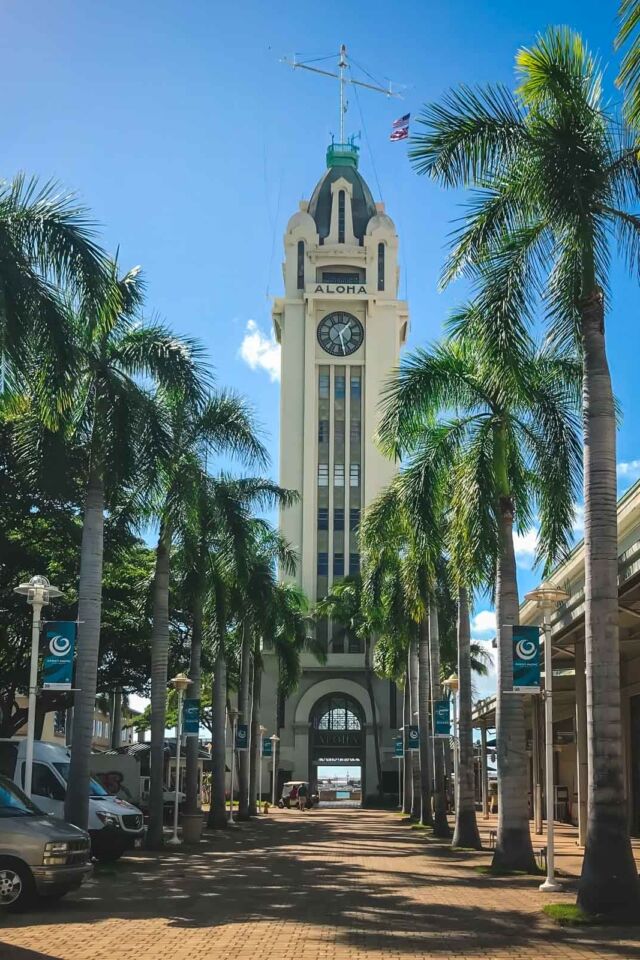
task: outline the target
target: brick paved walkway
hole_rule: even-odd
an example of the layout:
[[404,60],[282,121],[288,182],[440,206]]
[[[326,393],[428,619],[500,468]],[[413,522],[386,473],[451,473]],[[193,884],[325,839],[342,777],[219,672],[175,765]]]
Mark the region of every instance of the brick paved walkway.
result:
[[[499,879],[478,875],[473,867],[489,861],[488,855],[452,852],[402,823],[396,814],[356,810],[317,810],[306,815],[295,811],[278,812],[262,821],[207,838],[195,853],[136,854],[109,868],[100,868],[89,885],[49,909],[5,919],[0,934],[0,960],[235,960],[366,960],[370,958],[484,958],[564,958],[640,958],[640,928],[564,930],[548,922],[539,909],[548,899],[537,891],[537,878]],[[553,899],[574,899],[569,892]]]

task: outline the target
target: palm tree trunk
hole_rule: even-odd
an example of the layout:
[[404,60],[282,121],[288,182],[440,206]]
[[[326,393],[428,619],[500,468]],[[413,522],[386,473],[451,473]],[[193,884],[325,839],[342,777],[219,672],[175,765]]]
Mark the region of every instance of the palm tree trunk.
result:
[[[153,621],[151,643],[151,725],[149,819],[146,841],[147,847],[157,850],[163,843],[164,788],[165,740],[169,641],[169,592],[171,535],[167,527],[162,524],[156,550],[156,564],[153,585]],[[179,774],[178,770],[175,775],[178,782]]]
[[408,727],[410,723],[411,712],[410,705],[410,678],[408,653],[407,655],[407,668],[404,681],[403,700],[403,750],[404,754],[403,769],[403,801],[402,812],[407,815],[411,815],[412,793],[413,795],[412,781],[412,762],[413,754],[407,748],[408,732]]
[[429,634],[429,626],[427,618],[423,618],[419,626],[418,657],[418,718],[420,745],[419,753],[420,761],[420,821],[422,825],[433,826],[432,798],[432,764],[429,716],[430,683],[429,654],[430,639]]
[[250,741],[250,769],[249,773],[250,793],[249,813],[253,816],[259,812],[258,807],[261,800],[258,796],[258,782],[259,764],[263,763],[260,753],[260,733],[261,719],[260,715],[262,672],[259,649],[254,651],[253,663],[252,706]]
[[[203,601],[202,592],[198,590],[193,602],[193,618],[190,657],[189,676],[192,681],[187,691],[189,698],[201,699],[201,664],[202,642],[203,608]],[[186,765],[185,774],[185,813],[197,813],[200,809],[200,795],[198,786],[199,736],[186,736],[185,761]]]
[[[410,679],[410,725],[415,725],[419,699],[418,694],[418,638],[414,636],[411,641],[409,647]],[[412,788],[411,815],[413,819],[419,820],[421,813],[420,751],[413,751],[411,767],[412,773]]]
[[78,608],[78,634],[75,685],[73,736],[67,794],[65,804],[65,819],[86,830],[88,824],[89,804],[90,760],[95,706],[101,620],[104,526],[104,484],[100,470],[92,465],[85,498],[81,547]]
[[616,418],[605,344],[603,294],[591,285],[592,293],[581,305],[583,359],[584,479],[585,520],[585,638],[588,750],[588,814],[586,844],[577,902],[588,913],[637,917],[640,904],[638,877],[630,845],[623,771],[618,613],[618,574],[616,480]]
[[470,622],[467,589],[460,587],[458,593],[458,670],[459,692],[458,733],[459,746],[458,767],[458,776],[456,784],[455,819],[455,829],[452,843],[454,847],[481,849],[481,842],[476,820],[474,781],[474,765],[472,719],[472,703],[470,645]]
[[[500,496],[498,507],[499,533],[499,552],[496,581],[496,611],[498,642],[498,662],[496,722],[498,793],[498,824],[496,844],[492,865],[498,870],[519,870],[533,873],[537,872],[530,835],[527,798],[528,790],[526,739],[523,697],[513,693],[512,632],[509,628],[518,623],[518,596],[515,557],[513,542],[513,500],[507,492]],[[506,459],[501,433],[496,442],[499,465],[505,465]],[[505,470],[497,470],[499,483],[503,490],[508,490]]]
[[[447,839],[451,837],[451,831],[447,818],[447,806],[444,759],[444,740],[433,737],[434,763],[434,836]],[[438,610],[435,602],[431,601],[429,607],[430,664],[431,670],[431,695],[433,703],[432,716],[432,728],[435,733],[435,704],[441,697],[440,674],[440,648]]]
[[225,739],[226,717],[226,663],[223,645],[220,638],[218,650],[214,665],[214,671],[212,687],[212,770],[211,803],[207,826],[215,828],[223,828],[227,827],[226,796],[226,748]]
[[371,664],[371,638],[369,634],[365,635],[364,647],[365,678],[371,707],[375,757],[376,761],[377,785],[376,794],[381,801],[383,797],[380,737],[378,723],[376,702],[374,694]]
[[[252,649],[251,638],[251,632],[246,621],[242,627],[242,641],[241,670],[238,708],[241,722],[251,725],[251,709],[250,684]],[[247,744],[248,750],[238,751],[238,791],[239,799],[238,820],[249,820],[249,756],[250,744]]]
[[114,690],[113,697],[113,710],[111,736],[111,745],[112,749],[118,749],[122,744],[122,716],[123,694],[122,688],[119,687]]

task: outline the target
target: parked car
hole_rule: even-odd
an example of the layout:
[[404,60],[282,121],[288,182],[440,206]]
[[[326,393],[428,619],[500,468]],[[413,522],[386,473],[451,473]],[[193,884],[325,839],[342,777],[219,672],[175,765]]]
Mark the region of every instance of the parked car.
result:
[[290,808],[293,803],[297,803],[297,796],[298,788],[304,783],[307,788],[307,796],[306,807],[310,808],[319,802],[319,795],[315,792],[311,792],[308,782],[304,781],[288,781],[283,784],[282,794],[277,806],[281,808]]
[[46,815],[8,778],[0,775],[0,910],[18,910],[26,908],[38,896],[50,899],[58,898],[78,887],[91,872],[89,835],[84,831],[61,820]]
[[[139,809],[121,798],[110,796],[100,784],[91,778],[90,785],[88,830],[91,841],[92,855],[98,860],[109,862],[119,859],[126,850],[141,842],[144,832],[143,814]],[[63,818],[71,753],[62,746],[37,740],[34,744],[34,757],[31,794],[34,801],[43,812],[55,817]],[[7,777],[20,787],[24,788],[25,776],[26,741],[23,737],[10,740],[0,740],[0,773]]]

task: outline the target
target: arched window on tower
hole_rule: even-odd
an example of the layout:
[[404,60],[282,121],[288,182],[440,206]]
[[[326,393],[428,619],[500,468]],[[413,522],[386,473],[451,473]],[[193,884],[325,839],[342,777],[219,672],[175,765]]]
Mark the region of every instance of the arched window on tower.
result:
[[378,245],[378,280],[377,287],[379,291],[383,291],[385,287],[385,244],[381,241]]
[[340,190],[338,194],[338,243],[345,243],[345,190]]
[[305,275],[305,266],[304,262],[305,258],[305,246],[304,241],[300,240],[297,245],[297,289],[304,289]]

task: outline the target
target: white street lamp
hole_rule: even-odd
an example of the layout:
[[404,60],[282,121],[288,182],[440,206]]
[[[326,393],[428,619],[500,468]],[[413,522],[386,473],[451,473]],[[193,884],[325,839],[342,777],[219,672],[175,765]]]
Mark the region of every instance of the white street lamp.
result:
[[276,734],[274,734],[269,738],[272,744],[272,804],[275,808],[276,802],[276,746],[280,739]]
[[459,687],[459,681],[456,674],[451,674],[447,679],[443,681],[443,686],[449,690],[451,696],[452,708],[453,746],[454,774],[454,792],[453,796],[455,808],[456,804],[456,794],[458,787],[458,746],[457,723],[457,695]]
[[231,728],[231,769],[230,794],[228,824],[235,825],[235,821],[233,815],[234,775],[235,771],[236,743],[236,737],[237,721],[241,714],[237,710],[232,708],[228,712]]
[[260,806],[262,799],[262,784],[263,762],[263,754],[264,734],[266,733],[266,729],[262,724],[259,728],[260,739],[259,737],[259,765],[258,788],[258,795],[257,810],[260,814]]
[[561,603],[569,599],[569,593],[550,584],[543,585],[525,595],[525,600],[536,603],[543,613],[545,676],[544,700],[545,706],[545,799],[547,826],[547,878],[538,888],[544,892],[557,892],[563,888],[554,878],[554,784],[553,761],[553,714],[552,691],[552,659],[550,613]]
[[35,727],[39,641],[41,622],[40,618],[42,607],[51,600],[62,595],[60,590],[50,584],[48,578],[36,574],[29,582],[22,583],[14,589],[15,593],[25,596],[28,604],[32,606],[32,636],[30,670],[28,697],[28,719],[24,789],[26,794],[31,797],[32,781],[33,754]]
[[175,787],[173,834],[168,843],[172,845],[179,845],[181,842],[178,837],[179,797],[180,773],[181,751],[182,723],[182,706],[184,694],[187,688],[193,681],[183,673],[180,673],[170,680],[178,695],[178,705],[176,735],[176,764]]

